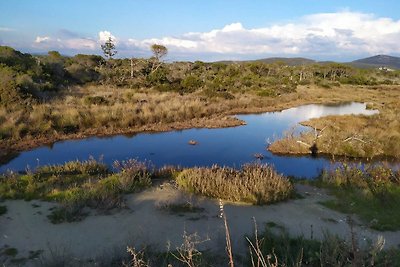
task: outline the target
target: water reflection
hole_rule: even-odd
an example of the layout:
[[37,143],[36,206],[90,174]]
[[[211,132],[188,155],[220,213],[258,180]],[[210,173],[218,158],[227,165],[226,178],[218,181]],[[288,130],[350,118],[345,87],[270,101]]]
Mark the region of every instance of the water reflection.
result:
[[[359,114],[371,115],[378,112],[373,110],[366,110],[366,105],[362,103],[348,103],[340,105],[307,105],[289,109],[279,112],[272,112],[254,115],[238,115],[239,118],[246,121],[247,125],[233,128],[213,129],[193,129],[160,133],[144,133],[131,136],[95,137],[83,139],[58,142],[51,147],[42,147],[20,153],[17,157],[0,167],[2,172],[8,169],[19,171],[23,170],[28,166],[33,168],[40,165],[61,163],[72,160],[86,160],[90,156],[97,158],[102,156],[105,163],[110,164],[115,160],[122,160],[130,158],[137,158],[141,160],[151,160],[156,166],[169,165],[177,165],[185,167],[194,166],[209,166],[215,164],[238,167],[244,163],[254,161],[254,154],[259,153],[264,156],[263,162],[274,164],[277,170],[287,175],[302,177],[314,177],[330,162],[326,159],[308,156],[294,157],[273,155],[266,150],[267,141],[281,136],[283,132],[297,125],[297,131],[305,129],[297,124],[304,120],[328,115]],[[198,145],[188,145],[189,140],[196,140]]]

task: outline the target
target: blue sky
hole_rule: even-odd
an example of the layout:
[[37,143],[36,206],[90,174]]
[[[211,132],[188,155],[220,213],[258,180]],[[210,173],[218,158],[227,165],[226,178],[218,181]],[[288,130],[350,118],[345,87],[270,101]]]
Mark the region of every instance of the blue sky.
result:
[[[54,49],[66,54],[85,53],[100,53],[100,43],[108,36],[115,38],[121,56],[148,56],[148,45],[153,42],[161,43],[169,47],[169,60],[196,60],[241,59],[268,56],[305,56],[321,59],[349,60],[361,56],[377,53],[386,53],[396,55],[400,53],[395,43],[400,41],[400,1],[391,0],[385,1],[359,0],[355,1],[331,0],[278,1],[240,0],[114,0],[40,0],[0,0],[0,44],[9,45],[26,52],[42,52]],[[371,31],[373,36],[367,37],[363,33]],[[339,22],[347,20],[348,26]],[[322,28],[315,31],[319,24]],[[332,25],[326,25],[332,19]],[[281,39],[279,31],[284,35]]]

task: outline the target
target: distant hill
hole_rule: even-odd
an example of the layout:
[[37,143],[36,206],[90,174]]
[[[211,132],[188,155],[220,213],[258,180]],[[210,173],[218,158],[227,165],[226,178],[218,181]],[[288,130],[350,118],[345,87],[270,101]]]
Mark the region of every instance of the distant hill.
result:
[[296,58],[290,58],[278,57],[274,57],[272,58],[267,58],[256,60],[255,61],[259,62],[270,63],[279,62],[283,62],[287,65],[293,66],[304,65],[312,64],[316,63],[316,61],[311,59],[298,57]]
[[383,66],[386,67],[396,69],[400,69],[400,57],[397,57],[385,55],[378,55],[374,56],[362,59],[356,60],[350,63],[352,65],[356,67],[365,68],[374,68]]
[[261,62],[269,64],[277,62],[282,62],[290,66],[295,66],[312,64],[316,63],[316,61],[311,59],[298,57],[294,58],[276,57],[270,57],[272,58],[267,58],[254,60],[236,61],[217,61],[220,63],[231,64],[235,63],[239,63],[246,62],[244,63],[255,62]]

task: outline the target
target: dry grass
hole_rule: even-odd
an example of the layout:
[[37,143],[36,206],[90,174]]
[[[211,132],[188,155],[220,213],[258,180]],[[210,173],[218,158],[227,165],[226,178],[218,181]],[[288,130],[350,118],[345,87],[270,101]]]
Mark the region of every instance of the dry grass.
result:
[[281,201],[289,198],[293,192],[293,186],[287,178],[279,174],[270,166],[258,164],[248,164],[243,166],[241,170],[225,167],[214,166],[210,168],[192,168],[184,170],[176,179],[179,187],[185,190],[214,198],[218,198],[230,201],[239,202],[246,202],[260,205],[270,203]]
[[400,158],[400,88],[394,87],[389,87],[385,90],[381,89],[377,91],[383,94],[369,105],[379,109],[381,113],[371,116],[356,115],[338,116],[331,116],[320,118],[312,119],[301,124],[324,131],[316,140],[314,130],[297,135],[288,134],[283,139],[275,141],[268,149],[274,153],[293,154],[305,154],[310,153],[309,146],[315,143],[320,153],[353,157],[366,157],[387,156]]
[[[354,101],[379,102],[385,88],[367,88],[348,86],[344,86],[333,89],[326,89],[314,86],[299,86],[296,92],[284,94],[279,97],[260,97],[252,93],[235,93],[233,99],[215,98],[206,98],[200,92],[181,95],[175,92],[160,92],[149,90],[140,90],[124,88],[116,88],[104,86],[88,86],[72,88],[57,98],[42,104],[34,104],[30,110],[10,111],[0,108],[0,148],[4,151],[22,150],[58,140],[81,138],[96,135],[105,135],[140,132],[145,131],[164,131],[174,129],[183,129],[197,127],[206,127],[210,128],[234,126],[242,124],[239,120],[227,117],[231,114],[244,113],[254,113],[278,110],[309,103],[336,103],[346,101]],[[96,105],[87,101],[88,97],[105,99],[102,101],[95,101]]]

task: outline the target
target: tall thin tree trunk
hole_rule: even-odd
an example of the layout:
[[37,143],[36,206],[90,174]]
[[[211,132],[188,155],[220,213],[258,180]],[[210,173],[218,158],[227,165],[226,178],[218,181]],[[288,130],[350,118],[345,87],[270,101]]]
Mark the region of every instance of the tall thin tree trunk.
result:
[[133,63],[133,57],[131,57],[130,64],[130,68],[131,72],[130,70],[130,76],[132,80],[134,76]]

